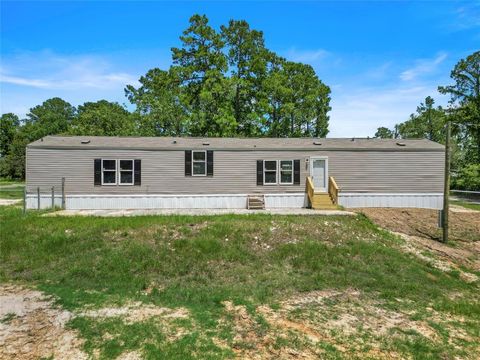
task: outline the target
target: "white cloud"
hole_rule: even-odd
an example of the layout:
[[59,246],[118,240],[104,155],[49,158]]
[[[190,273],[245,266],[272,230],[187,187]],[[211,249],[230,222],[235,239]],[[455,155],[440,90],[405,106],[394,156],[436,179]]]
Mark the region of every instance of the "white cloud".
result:
[[290,48],[292,49],[287,50],[285,54],[286,58],[289,60],[296,62],[308,63],[312,63],[323,59],[330,55],[330,53],[324,49],[308,50],[301,50],[294,48]]
[[429,74],[435,71],[442,62],[447,58],[447,53],[442,52],[432,59],[422,59],[416,60],[414,66],[402,72],[400,75],[401,80],[406,81],[410,81],[415,80],[422,75]]
[[104,58],[100,56],[83,55],[79,56],[60,56],[47,51],[37,53],[25,53],[3,59],[3,65],[0,71],[0,82],[6,84],[54,90],[69,90],[95,88],[100,89],[108,89],[122,87],[128,84],[136,83],[138,77],[128,73],[115,70],[113,65]]

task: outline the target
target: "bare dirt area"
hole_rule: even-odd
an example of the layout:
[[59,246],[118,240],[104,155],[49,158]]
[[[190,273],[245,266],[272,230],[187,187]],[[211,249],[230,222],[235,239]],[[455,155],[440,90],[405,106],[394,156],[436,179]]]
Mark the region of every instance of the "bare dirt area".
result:
[[[82,350],[84,342],[77,331],[67,328],[66,323],[77,316],[103,319],[110,318],[120,318],[127,324],[142,322],[154,317],[161,322],[169,340],[173,342],[187,333],[176,327],[169,327],[170,322],[188,317],[189,313],[185,308],[179,308],[173,309],[144,304],[137,302],[127,304],[122,307],[110,307],[73,313],[55,306],[54,299],[45,296],[42,292],[15,285],[0,285],[0,359],[5,360],[16,359],[20,360],[41,359],[47,358],[71,360],[80,360],[92,358]],[[144,358],[136,351],[129,351],[120,355],[117,359],[131,360]],[[94,358],[98,357],[94,352]]]
[[78,336],[77,332],[66,328],[65,324],[73,317],[72,313],[55,307],[51,298],[46,298],[41,292],[10,285],[2,285],[0,289],[0,359],[34,359],[54,357],[60,359],[87,359],[87,354],[81,350],[83,342]]
[[364,214],[379,226],[400,235],[407,243],[406,250],[420,254],[423,250],[431,253],[444,262],[446,268],[456,268],[460,265],[468,267],[475,271],[480,271],[480,211],[467,209],[457,206],[452,206],[450,213],[450,230],[449,234],[451,242],[447,244],[440,243],[441,231],[437,226],[438,222],[438,214],[437,210],[402,208],[371,208],[355,209]]
[[[227,317],[220,322],[219,327],[231,322],[235,336],[230,343],[214,339],[218,346],[231,348],[239,359],[315,359],[327,357],[333,353],[338,357],[348,358],[403,359],[405,354],[399,353],[385,347],[383,341],[387,338],[406,339],[408,333],[415,334],[432,343],[441,343],[443,335],[430,325],[433,319],[450,333],[450,342],[460,348],[465,341],[470,342],[475,341],[464,331],[453,324],[463,319],[448,317],[431,309],[429,316],[421,319],[414,319],[414,310],[407,310],[408,306],[402,307],[404,300],[398,299],[399,307],[395,310],[389,310],[382,303],[352,288],[345,291],[329,290],[315,291],[297,295],[281,302],[277,310],[265,305],[258,306],[253,313],[243,305],[235,305],[230,301],[223,302]],[[267,327],[263,327],[258,315],[266,322]],[[325,353],[325,348],[329,349],[329,354]]]

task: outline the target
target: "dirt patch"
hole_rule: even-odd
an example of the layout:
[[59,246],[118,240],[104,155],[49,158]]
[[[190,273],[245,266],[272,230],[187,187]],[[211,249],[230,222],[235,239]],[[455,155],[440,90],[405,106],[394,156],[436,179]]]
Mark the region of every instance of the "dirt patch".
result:
[[[316,349],[300,346],[299,348],[295,348],[288,346],[277,346],[276,342],[278,338],[288,339],[288,330],[301,331],[301,325],[281,328],[280,320],[273,321],[274,316],[267,307],[261,307],[257,309],[257,313],[264,314],[261,312],[272,314],[269,323],[270,327],[266,330],[253,316],[249,314],[245,306],[241,305],[235,305],[230,301],[223,302],[226,312],[232,319],[222,319],[219,324],[220,327],[228,323],[233,322],[233,332],[235,335],[231,344],[223,340],[217,338],[213,339],[216,345],[222,348],[231,348],[238,359],[316,359],[320,358],[321,353]],[[312,336],[315,340],[321,336]],[[291,344],[292,340],[287,342]]]
[[[373,221],[380,226],[393,231],[415,236],[437,239],[441,239],[441,229],[438,228],[438,211],[429,209],[399,208],[360,208],[355,211],[363,213]],[[470,210],[466,209],[461,212],[455,211],[450,211],[450,239],[465,242],[473,242],[480,241],[480,211]]]
[[134,302],[121,307],[111,307],[94,310],[89,310],[79,313],[78,316],[98,318],[104,318],[121,317],[124,322],[128,324],[145,321],[153,317],[160,317],[163,319],[169,319],[188,318],[189,314],[188,310],[181,308],[173,309],[151,305],[146,305],[139,302]]
[[403,209],[381,208],[356,209],[363,213],[379,226],[396,233],[406,240],[406,246],[404,250],[414,253],[425,260],[430,261],[423,253],[430,253],[439,260],[435,262],[437,268],[447,271],[453,268],[457,269],[460,264],[475,271],[480,271],[480,212],[473,210],[458,212],[450,212],[450,244],[444,244],[438,241],[441,237],[440,231],[437,227],[438,215],[437,211],[425,209]]
[[52,357],[60,359],[87,359],[87,354],[80,349],[83,343],[76,331],[65,328],[65,324],[73,317],[72,313],[54,307],[52,299],[44,296],[41,292],[10,285],[0,285],[0,319],[4,319],[0,323],[0,359],[35,359]]
[[0,206],[6,206],[18,204],[22,202],[22,199],[0,199]]
[[185,226],[171,225],[163,225],[155,224],[151,226],[122,230],[112,230],[104,233],[105,240],[116,243],[120,243],[127,240],[131,241],[133,239],[136,241],[140,241],[153,244],[163,240],[174,241],[186,237],[195,235],[204,229],[208,226],[208,222],[206,221],[199,223],[193,223]]

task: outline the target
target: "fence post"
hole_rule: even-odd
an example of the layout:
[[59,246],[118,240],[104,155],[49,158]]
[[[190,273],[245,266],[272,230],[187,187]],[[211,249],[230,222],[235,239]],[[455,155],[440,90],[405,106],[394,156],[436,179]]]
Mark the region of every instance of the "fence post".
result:
[[52,192],[51,195],[51,206],[53,210],[55,207],[55,199],[54,186],[52,186],[51,191]]
[[64,205],[66,204],[65,197],[65,177],[62,177],[62,189],[61,187],[62,193],[62,209],[65,209],[66,206]]
[[40,187],[37,187],[37,205],[39,211],[41,208],[40,192]]
[[26,208],[27,194],[27,188],[28,187],[24,186],[23,203],[23,213],[25,216],[26,212]]

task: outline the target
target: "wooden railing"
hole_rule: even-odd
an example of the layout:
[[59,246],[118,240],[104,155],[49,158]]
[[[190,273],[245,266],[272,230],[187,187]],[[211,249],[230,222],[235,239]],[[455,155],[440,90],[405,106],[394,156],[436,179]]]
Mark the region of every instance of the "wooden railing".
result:
[[306,182],[306,189],[310,205],[311,204],[313,203],[314,195],[314,187],[312,179],[310,176],[308,176]]
[[335,180],[331,175],[329,178],[328,191],[330,196],[332,200],[335,205],[338,205],[338,198],[339,188]]

